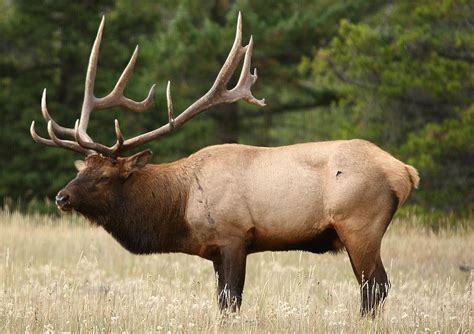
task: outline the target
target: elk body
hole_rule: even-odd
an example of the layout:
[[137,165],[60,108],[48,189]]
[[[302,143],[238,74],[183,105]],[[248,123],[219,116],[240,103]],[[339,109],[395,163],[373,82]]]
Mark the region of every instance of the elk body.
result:
[[[241,306],[247,254],[265,251],[301,250],[316,253],[335,252],[346,248],[355,275],[361,287],[362,313],[373,313],[387,295],[389,283],[380,255],[381,240],[395,212],[406,200],[412,188],[418,186],[419,178],[414,168],[396,159],[375,145],[363,140],[335,141],[299,144],[285,147],[267,148],[232,144],[207,147],[188,157],[172,163],[155,165],[150,163],[151,151],[147,150],[125,158],[121,153],[172,131],[198,113],[218,104],[234,102],[241,99],[262,106],[265,101],[255,99],[250,90],[257,77],[249,72],[253,41],[241,47],[241,19],[239,14],[236,38],[231,51],[213,86],[208,93],[174,119],[169,84],[167,90],[169,123],[157,129],[127,140],[123,138],[118,121],[115,122],[117,141],[111,148],[95,142],[86,133],[90,112],[119,105],[140,113],[153,104],[153,86],[144,102],[131,101],[122,94],[136,59],[136,51],[113,91],[104,98],[94,98],[93,89],[99,48],[104,22],[100,26],[92,51],[86,78],[85,96],[80,119],[74,129],[62,127],[51,119],[47,110],[45,91],[42,100],[43,117],[48,121],[49,140],[36,134],[33,123],[31,129],[32,138],[41,144],[71,149],[87,156],[85,160],[75,162],[79,173],[55,198],[60,210],[76,210],[93,223],[101,226],[129,251],[138,254],[177,252],[200,256],[213,262],[218,284],[218,300],[222,309],[236,310]],[[242,58],[244,62],[240,78],[235,88],[228,90],[226,86]],[[69,137],[73,140],[61,139],[57,136]]]

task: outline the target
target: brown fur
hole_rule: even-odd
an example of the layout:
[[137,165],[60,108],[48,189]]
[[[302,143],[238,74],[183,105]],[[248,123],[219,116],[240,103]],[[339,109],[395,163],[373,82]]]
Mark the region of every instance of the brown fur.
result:
[[128,158],[109,159],[95,154],[87,158],[85,164],[77,163],[80,173],[57,197],[62,209],[75,209],[93,222],[103,227],[127,249],[135,253],[183,252],[200,256],[213,261],[218,280],[219,302],[222,308],[238,309],[241,303],[247,254],[264,251],[301,250],[317,253],[336,252],[344,248],[348,252],[355,275],[361,285],[362,309],[364,314],[373,313],[387,295],[389,284],[380,256],[381,240],[397,208],[405,202],[412,188],[418,186],[419,180],[416,169],[401,162],[371,143],[359,140],[301,144],[276,148],[263,148],[240,145],[220,145],[206,148],[189,157],[170,164],[153,165],[146,164],[151,153],[145,151]]
[[166,165],[164,166],[147,166],[132,175],[124,184],[123,192],[117,198],[117,205],[113,215],[101,216],[97,221],[128,250],[134,253],[144,253],[183,252],[187,250],[185,242],[190,229],[185,220],[185,206],[188,192],[185,185],[172,173],[173,167]]
[[[190,229],[185,220],[185,209],[188,193],[189,184],[186,184],[186,174],[181,172],[176,164],[147,165],[123,180],[119,178],[118,174],[123,173],[123,167],[119,161],[97,155],[86,158],[86,169],[74,180],[62,191],[75,192],[71,200],[76,209],[93,223],[103,227],[130,252],[138,254],[169,252],[185,252],[187,248],[185,241]],[[100,188],[101,184],[100,178],[106,175],[110,178],[107,191],[107,200],[103,200],[105,189]],[[93,188],[89,187],[81,176],[92,180]],[[94,192],[94,188],[98,188],[99,193]]]

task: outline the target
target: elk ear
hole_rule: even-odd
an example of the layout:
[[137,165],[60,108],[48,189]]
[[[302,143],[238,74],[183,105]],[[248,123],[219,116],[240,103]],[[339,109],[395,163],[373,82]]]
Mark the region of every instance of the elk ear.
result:
[[74,165],[78,172],[81,172],[84,168],[85,170],[86,165],[84,161],[80,160],[76,160],[75,162],[74,160]]
[[130,157],[120,159],[122,163],[120,175],[126,179],[129,175],[145,166],[148,162],[152,155],[152,151],[148,149],[146,150],[138,153]]

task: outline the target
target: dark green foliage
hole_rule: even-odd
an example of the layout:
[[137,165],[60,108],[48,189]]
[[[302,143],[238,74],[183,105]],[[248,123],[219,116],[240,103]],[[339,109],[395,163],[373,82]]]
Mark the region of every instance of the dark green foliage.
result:
[[170,80],[176,114],[183,110],[210,87],[232,44],[238,10],[243,12],[244,43],[253,33],[255,42],[253,63],[259,72],[259,79],[253,90],[257,98],[265,97],[268,105],[262,109],[243,103],[216,108],[196,118],[175,133],[148,145],[155,153],[154,162],[170,161],[188,155],[205,146],[225,142],[239,142],[257,145],[282,145],[305,141],[361,137],[371,140],[419,169],[423,184],[412,201],[427,209],[472,211],[473,193],[473,85],[473,5],[467,1],[398,1],[390,5],[386,1],[271,0],[155,1],[108,0],[87,2],[0,0],[0,84],[1,128],[0,197],[18,199],[26,203],[34,199],[51,198],[75,174],[72,162],[78,155],[61,149],[47,148],[34,143],[28,131],[32,120],[36,120],[38,132],[46,136],[46,125],[39,114],[42,88],[48,88],[48,110],[60,124],[71,127],[79,116],[88,56],[102,14],[106,14],[106,24],[96,80],[96,96],[102,96],[112,89],[136,44],[140,44],[139,58],[126,91],[127,96],[139,100],[145,97],[151,84],[157,83],[155,108],[141,115],[116,109],[92,114],[89,132],[98,142],[113,143],[113,118],[119,118],[126,138],[150,130],[167,122],[165,93],[166,81]]
[[421,190],[415,193],[415,201],[425,207],[462,211],[472,210],[474,179],[473,167],[474,157],[474,77],[472,71],[474,63],[474,37],[473,33],[474,7],[470,1],[421,1],[399,1],[395,4],[387,6],[372,16],[368,16],[363,23],[355,24],[345,20],[341,21],[338,33],[326,48],[319,49],[313,59],[306,59],[302,62],[301,71],[310,70],[316,83],[335,91],[340,98],[330,109],[336,122],[331,131],[331,138],[343,138],[362,137],[377,143],[418,168],[422,179]]

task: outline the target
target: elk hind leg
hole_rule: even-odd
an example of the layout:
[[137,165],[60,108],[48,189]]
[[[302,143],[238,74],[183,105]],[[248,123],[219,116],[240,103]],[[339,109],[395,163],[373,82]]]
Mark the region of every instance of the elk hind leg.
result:
[[361,284],[361,315],[371,315],[373,318],[382,305],[386,297],[387,297],[390,285],[385,269],[379,256],[376,262],[375,267],[375,271],[368,277],[362,277]]
[[[361,301],[361,314],[375,316],[378,309],[382,306],[390,288],[390,284],[380,256],[380,251],[381,241],[385,228],[378,231],[372,226],[366,225],[362,222],[358,223],[353,221],[344,223],[344,228],[337,229],[339,236],[347,250],[354,273],[360,285]],[[350,228],[356,226],[360,227],[356,229]]]

